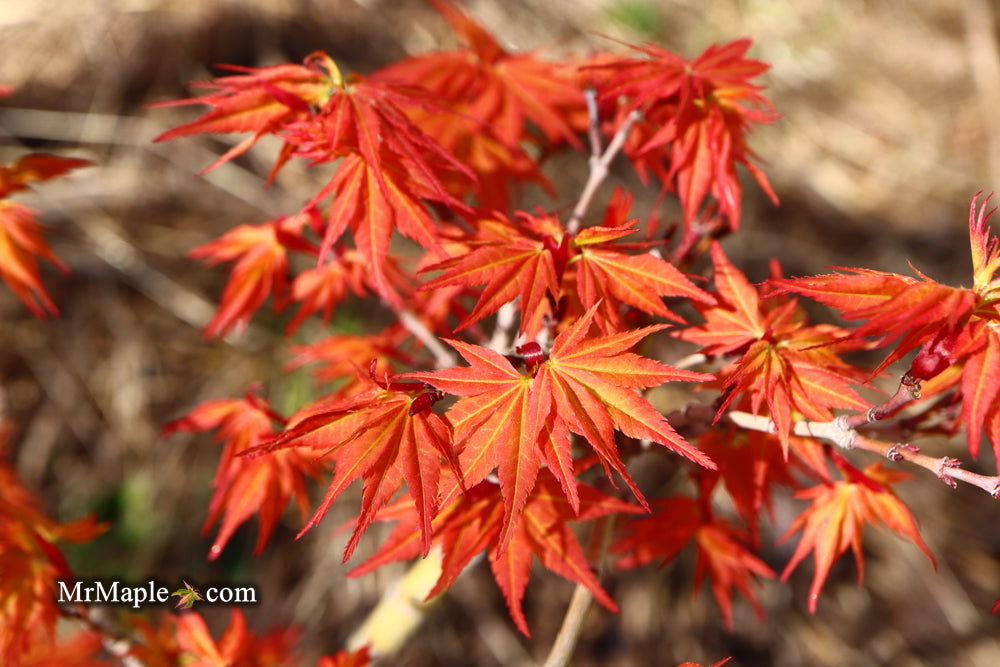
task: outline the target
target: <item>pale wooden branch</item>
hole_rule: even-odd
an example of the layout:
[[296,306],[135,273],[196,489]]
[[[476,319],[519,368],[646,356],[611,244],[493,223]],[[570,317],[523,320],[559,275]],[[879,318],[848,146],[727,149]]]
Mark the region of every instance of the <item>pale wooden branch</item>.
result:
[[670,365],[678,369],[689,369],[693,367],[708,362],[708,356],[702,353],[694,353],[681,358],[671,364]]
[[[566,226],[566,232],[572,235],[579,231],[582,221],[599,187],[609,175],[610,165],[622,148],[634,124],[640,119],[639,111],[633,111],[628,115],[615,134],[603,153],[592,155],[589,160],[590,170],[586,184]],[[597,109],[595,104],[590,110],[596,116],[590,119],[592,123],[599,122],[596,118]]]
[[439,369],[452,367],[458,364],[455,356],[427,327],[413,312],[406,308],[402,308],[395,312],[401,324],[421,342],[432,354]]
[[906,461],[922,467],[932,472],[943,482],[953,488],[957,487],[956,479],[980,488],[996,498],[1000,495],[1000,477],[983,475],[960,468],[961,462],[957,459],[949,457],[940,457],[936,458],[921,454],[919,448],[907,443],[898,443],[892,444],[858,435],[855,444],[856,448],[877,453],[893,461]]
[[588,135],[591,152],[591,159],[599,159],[602,151],[600,128],[600,118],[597,103],[597,94],[595,89],[588,89],[585,93],[586,102],[588,113]]
[[491,338],[487,346],[488,348],[501,354],[506,354],[509,350],[511,343],[509,336],[510,330],[514,323],[516,318],[516,311],[513,300],[501,306],[497,313],[495,327]]
[[130,654],[134,646],[141,643],[135,638],[125,634],[110,625],[102,611],[96,607],[90,607],[81,603],[72,605],[60,605],[59,610],[61,615],[67,618],[75,619],[100,636],[102,645],[105,651],[126,667],[143,667],[143,663]]
[[439,546],[434,546],[426,558],[416,561],[401,578],[386,588],[380,601],[347,641],[347,648],[352,651],[368,646],[372,657],[384,657],[395,653],[423,621],[427,611],[434,602],[424,600],[436,584],[442,572],[443,555]]
[[[907,443],[889,443],[862,436],[848,426],[848,418],[841,416],[830,422],[799,421],[793,424],[793,433],[801,436],[814,437],[830,441],[845,449],[861,449],[879,454],[893,461],[907,461],[931,471],[943,482],[954,488],[961,481],[982,489],[995,498],[1000,497],[1000,476],[986,476],[962,469],[960,460],[949,457],[935,458],[920,454],[918,448]],[[774,425],[771,418],[735,411],[726,414],[732,422],[741,428],[774,434]]]
[[[564,667],[570,663],[584,622],[593,602],[593,595],[587,587],[581,584],[577,584],[558,633],[543,667]],[[602,573],[607,552],[613,532],[614,520],[612,515],[596,520],[591,538],[591,547],[596,546],[597,556],[596,566],[598,575]]]

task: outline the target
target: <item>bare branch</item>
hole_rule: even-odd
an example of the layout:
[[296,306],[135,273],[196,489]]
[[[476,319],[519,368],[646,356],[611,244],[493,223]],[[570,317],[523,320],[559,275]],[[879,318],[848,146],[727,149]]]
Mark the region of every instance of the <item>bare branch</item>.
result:
[[438,368],[450,368],[458,364],[455,356],[426,326],[414,313],[406,308],[398,310],[396,314],[401,324],[421,342],[433,355]]
[[[583,219],[598,188],[608,176],[610,165],[623,146],[633,126],[641,116],[638,111],[632,111],[618,129],[606,149],[599,156],[595,154],[590,157],[590,172],[586,183],[580,197],[566,226],[567,233],[576,234],[579,230]],[[597,114],[596,103],[591,110],[592,114]],[[591,124],[599,122],[595,117],[591,117]]]

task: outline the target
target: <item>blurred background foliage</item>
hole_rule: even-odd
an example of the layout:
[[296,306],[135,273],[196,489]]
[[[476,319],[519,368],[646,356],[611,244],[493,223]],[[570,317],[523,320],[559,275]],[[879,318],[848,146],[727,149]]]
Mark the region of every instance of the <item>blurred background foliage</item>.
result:
[[[0,3],[0,81],[16,91],[0,103],[0,159],[8,163],[29,149],[89,158],[95,165],[18,198],[42,212],[56,253],[72,268],[69,276],[47,270],[43,281],[63,313],[58,319],[37,322],[6,289],[0,289],[0,369],[5,415],[17,428],[8,455],[55,516],[65,520],[93,510],[114,527],[97,541],[69,551],[70,561],[82,578],[255,583],[263,601],[247,613],[258,628],[290,623],[301,627],[303,656],[336,651],[402,568],[351,581],[340,561],[345,536],[332,533],[355,512],[357,498],[339,502],[318,530],[293,543],[302,521],[290,512],[261,557],[251,557],[256,524],[246,524],[215,563],[206,560],[211,537],[201,535],[219,448],[206,435],[159,437],[160,427],[204,399],[241,396],[252,381],[286,413],[320,392],[307,371],[282,372],[290,358],[280,333],[286,317],[263,309],[245,335],[206,342],[201,335],[226,276],[184,257],[187,251],[235,225],[293,212],[315,192],[323,176],[289,164],[270,190],[261,189],[277,146],[269,142],[204,177],[197,173],[226,148],[225,139],[200,137],[153,145],[152,137],[195,116],[192,108],[148,110],[148,103],[191,95],[187,81],[213,77],[217,62],[258,66],[298,60],[315,49],[326,49],[344,68],[364,73],[408,55],[457,46],[443,21],[423,0],[38,0]],[[512,49],[540,48],[553,57],[622,48],[606,38],[656,42],[691,58],[709,44],[749,35],[756,43],[751,54],[772,64],[766,89],[783,118],[751,138],[783,203],[776,210],[748,184],[744,228],[726,249],[754,280],[765,278],[767,258],[778,256],[791,276],[819,272],[829,264],[908,272],[907,260],[941,282],[970,282],[965,212],[974,191],[1000,188],[1000,66],[997,48],[997,5],[987,0],[713,0],[476,0],[463,5]],[[843,558],[835,567],[814,618],[804,612],[811,565],[795,572],[788,584],[765,582],[761,596],[769,617],[758,621],[745,601],[735,603],[735,632],[726,634],[710,594],[691,597],[692,556],[688,552],[667,567],[603,577],[623,613],[591,612],[574,664],[626,666],[714,660],[732,654],[739,665],[1000,665],[999,620],[987,612],[1000,591],[998,507],[971,487],[952,491],[920,472],[901,488],[941,565],[936,574],[913,546],[870,530],[865,586],[856,588],[854,564]],[[529,665],[545,656],[573,588],[552,576],[534,577],[525,603],[533,639],[518,636],[482,563],[432,608],[424,630],[391,662],[404,665]],[[762,556],[779,572],[795,544],[774,544],[804,504],[782,496],[766,529]],[[371,327],[372,314],[350,301],[328,326],[316,321],[296,335],[299,341]],[[670,492],[679,479],[670,462],[640,460],[636,476],[649,497]],[[550,171],[565,204],[574,200],[587,166],[584,155],[559,160]],[[919,443],[933,455],[961,455],[965,447],[942,440]],[[626,187],[640,187],[626,164],[615,175]],[[370,535],[354,559],[359,563],[377,544]],[[217,609],[208,618],[224,625],[227,613]],[[993,471],[988,453],[977,465]]]

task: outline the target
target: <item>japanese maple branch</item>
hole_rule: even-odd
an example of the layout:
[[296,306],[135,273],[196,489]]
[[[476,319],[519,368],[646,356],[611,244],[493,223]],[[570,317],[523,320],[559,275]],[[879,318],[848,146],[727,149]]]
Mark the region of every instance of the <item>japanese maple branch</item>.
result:
[[[593,594],[584,584],[577,584],[558,633],[543,667],[564,667],[569,664],[579,638],[585,618],[593,604]],[[614,517],[608,516],[597,520],[591,538],[591,547],[596,547],[597,554],[591,557],[596,560],[597,576],[601,574],[613,531]]]
[[59,610],[62,615],[68,618],[76,619],[100,636],[103,648],[127,667],[142,667],[142,663],[130,654],[135,644],[142,643],[133,638],[110,626],[101,616],[97,609],[81,604],[74,605],[60,605]]
[[406,308],[402,308],[395,312],[401,324],[423,344],[433,355],[438,368],[449,368],[457,365],[457,360],[453,353],[447,349],[437,336],[436,337],[413,312]]
[[943,482],[954,488],[957,487],[956,479],[977,487],[996,497],[1000,494],[1000,477],[983,475],[960,468],[961,462],[957,459],[949,457],[935,458],[919,453],[919,448],[905,443],[891,444],[858,435],[855,441],[855,448],[862,449],[880,454],[893,461],[907,461],[927,469],[936,475]]
[[[839,417],[830,422],[799,421],[793,424],[792,432],[796,435],[825,439],[845,449],[861,449],[879,454],[893,461],[907,461],[931,471],[943,482],[954,488],[959,480],[980,488],[995,497],[1000,496],[1000,476],[987,476],[962,469],[959,459],[948,457],[936,458],[921,454],[919,448],[907,443],[889,443],[859,435],[855,429],[860,426],[877,421],[894,414],[907,404],[920,398],[920,383],[905,374],[895,394],[885,402],[863,413]],[[774,433],[774,422],[769,418],[738,411],[727,413],[728,418],[739,427],[750,430]]]
[[[793,424],[793,434],[824,439],[846,449],[861,449],[879,454],[893,461],[907,461],[931,471],[943,482],[954,488],[959,480],[980,488],[995,497],[1000,496],[1000,476],[987,476],[962,469],[960,460],[949,457],[934,458],[919,453],[920,449],[907,443],[888,443],[863,436],[847,426],[847,418],[840,417],[830,422],[799,421]],[[774,432],[773,422],[769,418],[738,411],[727,413],[730,420],[740,428],[770,433]]]
[[567,224],[566,229],[568,234],[575,234],[579,231],[582,220],[588,209],[593,198],[599,187],[608,176],[610,165],[623,146],[633,126],[640,118],[640,113],[634,110],[629,114],[614,135],[605,150],[601,154],[600,149],[599,131],[592,130],[599,122],[596,102],[592,104],[588,103],[588,110],[590,114],[591,131],[590,131],[592,154],[589,161],[590,170],[586,184]]

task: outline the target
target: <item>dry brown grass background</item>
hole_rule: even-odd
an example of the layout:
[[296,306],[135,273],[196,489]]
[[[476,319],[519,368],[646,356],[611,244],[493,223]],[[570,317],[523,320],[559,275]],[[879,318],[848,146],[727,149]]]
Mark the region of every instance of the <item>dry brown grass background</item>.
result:
[[[200,536],[218,449],[205,437],[159,437],[160,426],[205,399],[240,395],[256,379],[286,412],[313,392],[306,374],[282,375],[287,356],[273,319],[265,311],[244,337],[205,343],[199,330],[210,317],[225,276],[185,258],[186,251],[233,226],[296,210],[315,190],[321,175],[290,167],[269,191],[260,189],[275,145],[266,145],[202,178],[197,173],[226,147],[218,139],[195,138],[153,145],[154,135],[193,117],[193,109],[145,109],[149,102],[187,96],[186,81],[211,77],[213,63],[260,65],[296,60],[321,47],[347,68],[364,72],[409,54],[455,45],[442,20],[421,0],[78,0],[0,1],[0,81],[17,91],[0,106],[0,159],[8,162],[29,148],[91,158],[97,165],[18,198],[42,211],[57,253],[72,269],[70,277],[47,271],[44,282],[63,312],[58,320],[35,321],[6,289],[0,289],[0,369],[6,415],[17,427],[11,454],[21,475],[63,520],[94,510],[116,523],[107,537],[70,555],[81,577],[254,582],[263,601],[249,612],[254,627],[293,623],[301,627],[306,658],[337,649],[400,569],[349,581],[339,560],[344,537],[331,537],[332,528],[352,515],[357,499],[344,499],[306,540],[291,542],[300,521],[290,514],[260,558],[250,557],[256,527],[240,531],[217,563],[207,564],[208,539]],[[710,43],[748,35],[757,41],[752,54],[774,64],[765,81],[782,119],[751,138],[783,202],[776,210],[749,186],[745,227],[726,247],[759,279],[769,256],[780,257],[791,275],[817,272],[834,263],[906,272],[906,260],[946,283],[969,281],[966,209],[972,192],[1000,188],[1000,64],[997,53],[997,5],[987,1],[859,0],[571,1],[481,1],[465,6],[512,48],[543,48],[555,55],[609,47],[595,32],[633,41],[654,40],[691,57]],[[865,587],[855,587],[853,563],[836,564],[815,617],[804,611],[811,563],[798,570],[787,585],[768,581],[761,589],[768,619],[759,622],[744,602],[736,601],[736,631],[727,635],[709,592],[690,599],[690,555],[662,570],[609,575],[604,580],[623,613],[591,612],[574,665],[663,665],[735,655],[738,665],[1000,665],[999,621],[987,612],[1000,591],[1000,507],[972,489],[949,490],[919,471],[902,489],[942,567],[936,574],[913,546],[869,529]],[[533,639],[516,634],[487,570],[480,564],[431,610],[422,632],[391,663],[409,665],[530,665],[545,657],[573,587],[548,575],[535,575],[526,604]],[[765,560],[780,571],[791,545],[772,546],[802,504],[782,498],[765,537]],[[669,469],[640,465],[640,482],[651,496],[670,485]],[[962,456],[965,447],[943,441],[922,443],[929,452]],[[365,326],[356,305],[334,321],[337,326]],[[582,155],[565,179],[585,173]],[[326,329],[317,323],[300,338],[315,338]],[[626,168],[617,178],[636,184]]]

